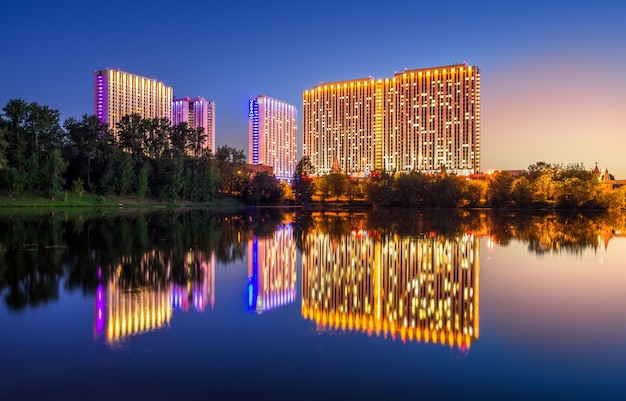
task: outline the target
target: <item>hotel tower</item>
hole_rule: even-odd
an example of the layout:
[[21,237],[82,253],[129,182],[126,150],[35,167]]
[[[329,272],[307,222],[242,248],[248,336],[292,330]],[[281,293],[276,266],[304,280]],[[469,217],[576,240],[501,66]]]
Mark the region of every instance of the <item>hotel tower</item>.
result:
[[303,155],[309,157],[318,175],[329,174],[335,159],[342,172],[353,175],[365,175],[372,171],[398,172],[419,171],[427,174],[438,173],[444,166],[447,172],[462,175],[472,174],[480,171],[480,73],[478,68],[464,64],[411,70],[397,73],[391,78],[378,79],[368,78],[321,84],[303,92]]
[[249,99],[249,163],[265,165],[273,167],[274,173],[277,179],[287,180],[291,179],[295,171],[297,150],[297,112],[296,107],[281,100],[262,95]]
[[186,98],[175,99],[173,103],[172,125],[176,125],[184,122],[188,123],[191,128],[195,129],[202,127],[206,136],[204,147],[210,149],[215,154],[215,101],[208,101],[202,97],[193,98],[185,97]]
[[111,131],[116,132],[117,124],[124,115],[139,114],[143,118],[172,118],[172,111],[173,89],[158,81],[117,70],[106,69],[94,71],[94,113],[101,123],[106,123]]

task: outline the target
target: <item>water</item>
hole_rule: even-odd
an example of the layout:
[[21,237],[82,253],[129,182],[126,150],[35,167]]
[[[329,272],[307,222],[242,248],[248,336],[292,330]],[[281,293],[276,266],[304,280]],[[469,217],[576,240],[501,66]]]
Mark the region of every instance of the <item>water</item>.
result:
[[0,399],[180,399],[184,397],[225,400],[260,399],[537,399],[626,400],[626,224],[623,216],[531,215],[438,212],[302,213],[267,211],[225,217],[207,211],[127,212],[90,217],[53,214],[38,217],[10,216],[0,218]]

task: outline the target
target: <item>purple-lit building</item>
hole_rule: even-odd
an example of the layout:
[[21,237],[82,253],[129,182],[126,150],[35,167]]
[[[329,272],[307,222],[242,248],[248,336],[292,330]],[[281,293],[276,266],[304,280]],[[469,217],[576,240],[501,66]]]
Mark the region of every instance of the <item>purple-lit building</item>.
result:
[[143,118],[165,118],[170,119],[172,115],[173,88],[167,86],[162,82],[118,70],[105,69],[94,71],[94,113],[101,123],[106,123],[112,132],[117,131],[117,124],[125,115],[138,114]]
[[297,151],[297,112],[296,107],[281,100],[262,95],[249,99],[249,164],[272,166],[276,178],[284,180],[290,180],[295,172]]
[[215,154],[215,101],[208,101],[202,97],[193,98],[185,97],[173,100],[172,113],[172,125],[176,125],[184,122],[188,123],[191,128],[196,129],[202,127],[206,136],[206,139],[203,148],[210,149]]

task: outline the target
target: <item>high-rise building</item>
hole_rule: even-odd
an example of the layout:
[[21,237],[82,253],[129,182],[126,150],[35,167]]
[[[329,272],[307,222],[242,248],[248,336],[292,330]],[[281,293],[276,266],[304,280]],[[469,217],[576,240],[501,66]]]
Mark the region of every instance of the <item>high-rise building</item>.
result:
[[464,64],[411,70],[394,74],[393,78],[378,79],[368,78],[322,84],[303,92],[303,155],[309,157],[318,175],[329,174],[334,161],[344,173],[365,175],[374,170],[388,172],[419,171],[429,174],[440,172],[444,166],[447,172],[462,175],[472,174],[480,171],[480,73],[478,68]]
[[144,118],[172,118],[172,109],[173,89],[156,80],[143,77],[118,70],[106,69],[94,71],[94,113],[100,122],[107,124],[114,133],[117,128],[116,124],[126,115],[137,114]]
[[279,179],[288,180],[292,178],[295,171],[297,152],[297,112],[296,107],[283,101],[259,94],[256,98],[251,98],[249,102],[249,163],[272,166],[275,176]]
[[186,97],[173,100],[173,105],[172,124],[176,125],[184,122],[188,123],[190,127],[196,129],[202,127],[206,136],[204,147],[210,149],[214,155],[215,151],[215,101],[208,101],[202,97],[192,98]]

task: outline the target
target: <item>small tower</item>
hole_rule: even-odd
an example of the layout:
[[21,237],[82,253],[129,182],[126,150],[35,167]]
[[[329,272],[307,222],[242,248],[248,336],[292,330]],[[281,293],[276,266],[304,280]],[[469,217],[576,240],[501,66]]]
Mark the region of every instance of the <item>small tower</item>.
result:
[[337,158],[335,157],[333,160],[333,162],[330,170],[330,174],[336,174],[340,173],[340,170]]
[[604,174],[602,176],[602,182],[607,183],[611,181],[612,181],[610,175],[607,168],[604,169]]
[[592,172],[594,176],[600,178],[601,174],[601,173],[597,165],[597,161],[595,164],[595,167]]

